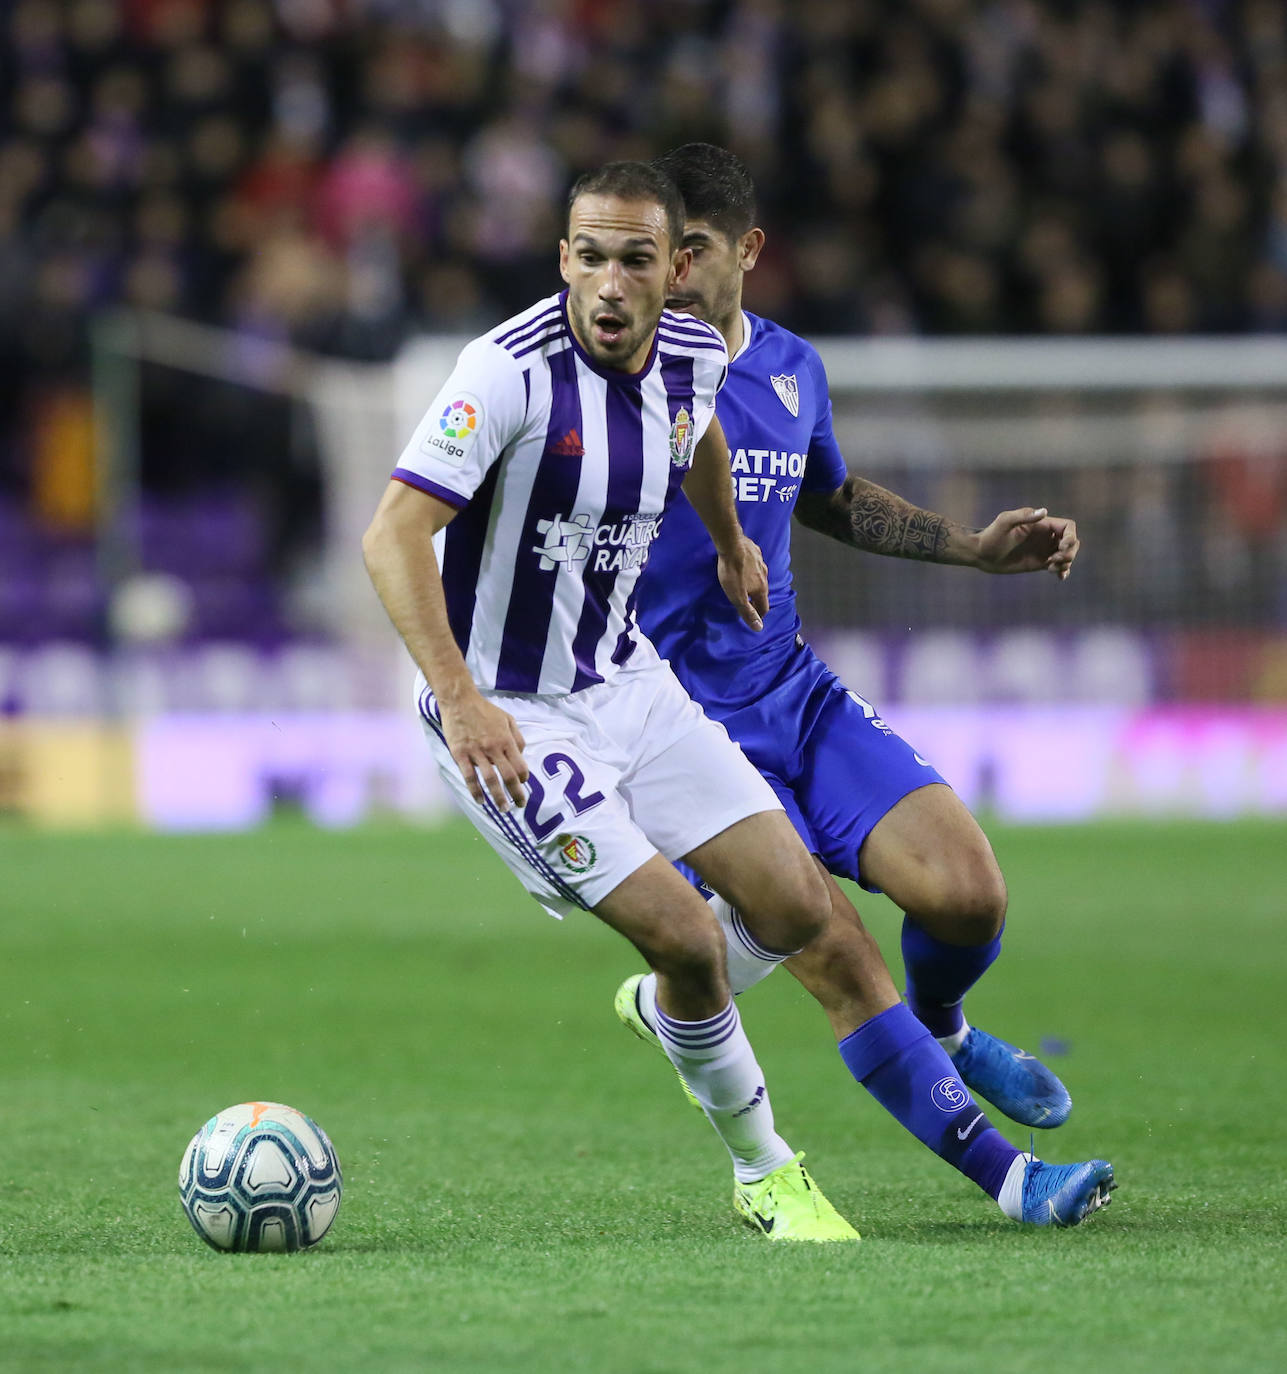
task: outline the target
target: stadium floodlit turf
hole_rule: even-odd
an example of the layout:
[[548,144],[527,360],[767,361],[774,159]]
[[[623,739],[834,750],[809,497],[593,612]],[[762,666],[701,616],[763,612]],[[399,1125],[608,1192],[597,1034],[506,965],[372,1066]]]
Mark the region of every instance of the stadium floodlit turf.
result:
[[[1054,1160],[1109,1156],[1121,1182],[1112,1208],[1076,1231],[1022,1229],[902,1132],[845,1074],[820,1013],[785,974],[742,999],[783,1130],[831,1198],[865,1235],[859,1247],[773,1247],[735,1222],[727,1158],[660,1060],[614,1021],[612,990],[638,963],[624,943],[589,919],[555,924],[530,903],[472,832],[458,824],[430,835],[386,827],[334,835],[280,823],[252,836],[209,837],[0,835],[0,1369],[594,1371],[660,1374],[784,1371],[1281,1370],[1285,1356],[1283,1004],[1287,980],[1287,833],[1282,825],[1132,826],[993,832],[1013,893],[1006,954],[970,1003],[974,1020],[1032,1049],[1045,1042],[1077,1101],[1070,1124],[1037,1144]],[[345,1204],[319,1248],[296,1256],[219,1256],[200,1243],[179,1210],[175,1174],[188,1137],[218,1108],[255,1097],[289,1102],[316,1117],[331,1134],[346,1170]],[[891,958],[897,954],[897,919],[883,900],[862,903]]]

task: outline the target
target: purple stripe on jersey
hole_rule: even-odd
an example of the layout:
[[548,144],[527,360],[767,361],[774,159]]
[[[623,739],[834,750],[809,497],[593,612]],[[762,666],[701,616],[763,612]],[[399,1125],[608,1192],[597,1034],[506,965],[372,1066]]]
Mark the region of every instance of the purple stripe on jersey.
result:
[[634,637],[637,632],[636,605],[640,582],[637,578],[623,610],[624,625],[610,656],[610,661],[616,666],[621,667],[631,657],[637,647],[637,642]]
[[[573,430],[580,434],[583,424],[575,356],[565,349],[548,358],[551,392],[545,449],[537,469],[515,561],[513,581],[497,663],[495,682],[496,690],[533,693],[538,691],[561,562],[543,556],[541,550],[550,529],[538,530],[538,522],[569,521],[579,486],[582,458],[566,452],[553,452]],[[566,557],[566,546],[554,550]]]
[[694,320],[691,316],[663,315],[657,326],[674,334],[682,334],[691,339],[708,339],[712,342],[721,341],[724,336],[711,324],[707,324],[701,320]]
[[545,347],[558,340],[567,336],[567,330],[559,326],[524,346],[513,351],[513,355],[516,359],[521,358],[532,352]]
[[640,580],[636,579],[623,611],[624,625],[610,656],[610,661],[616,666],[621,667],[633,654],[638,645],[634,636],[637,632],[637,627],[635,609]]
[[442,578],[450,628],[462,654],[467,652],[470,640],[477,587],[500,469],[499,461],[489,469],[470,502],[446,528]]
[[720,342],[706,338],[701,339],[675,335],[667,329],[658,329],[658,337],[663,344],[670,344],[677,347],[690,348],[707,351],[726,352],[725,346]]
[[502,335],[497,336],[495,342],[504,346],[508,346],[519,341],[520,337],[561,315],[561,308],[559,302],[555,301],[535,315]]
[[[661,373],[666,392],[669,418],[673,428],[680,409],[687,409],[691,418],[694,407],[694,358],[674,355],[662,358]],[[672,464],[666,494],[666,504],[669,505],[690,469]]]
[[712,326],[691,316],[682,316],[666,311],[660,319],[660,328],[694,337],[714,340],[720,337],[717,330]]
[[391,475],[391,480],[396,480],[423,492],[432,495],[459,510],[465,508],[470,499],[410,470],[399,467]]
[[658,328],[681,337],[712,342],[720,341],[721,336],[713,328],[697,322],[687,322],[663,316],[659,323]]
[[[661,373],[667,396],[668,413],[672,427],[681,408],[692,410],[694,403],[694,361],[691,357],[662,355]],[[611,655],[611,662],[618,666],[624,664],[637,648],[636,604],[640,583],[636,581],[624,610],[625,624]],[[671,464],[665,503],[668,507],[690,468]]]
[[523,338],[505,346],[515,358],[521,357],[544,345],[550,338],[557,337],[565,331],[560,319],[544,322],[540,330]]
[[[620,527],[627,518],[638,514],[644,475],[642,392],[634,387],[609,385],[605,390],[608,461],[608,483],[602,524]],[[585,593],[573,647],[575,674],[572,687],[574,692],[604,680],[595,665],[596,650],[605,633],[611,609],[611,598],[621,569],[596,571],[595,564],[601,554],[613,555],[613,545],[592,549],[583,574]],[[617,545],[615,551],[620,553],[624,545]],[[621,651],[618,643],[613,653]]]

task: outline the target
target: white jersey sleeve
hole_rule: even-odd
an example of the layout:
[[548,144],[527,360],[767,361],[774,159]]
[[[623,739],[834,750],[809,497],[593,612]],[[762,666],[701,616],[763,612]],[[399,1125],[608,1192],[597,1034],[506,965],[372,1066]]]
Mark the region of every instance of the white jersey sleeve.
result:
[[491,468],[522,431],[528,406],[528,381],[521,366],[511,354],[487,338],[473,340],[461,351],[453,372],[427,410],[398,461],[392,477],[435,496],[458,509],[466,506]]
[[694,422],[695,440],[700,440],[708,428],[716,413],[716,398],[726,379],[728,370],[726,354],[722,356],[712,354],[707,358],[703,358],[694,369]]
[[713,326],[687,315],[678,315],[668,310],[663,312],[658,327],[658,341],[663,352],[684,356],[691,367],[691,441],[695,443],[704,435],[716,413],[716,398],[727,377],[729,362],[725,340]]

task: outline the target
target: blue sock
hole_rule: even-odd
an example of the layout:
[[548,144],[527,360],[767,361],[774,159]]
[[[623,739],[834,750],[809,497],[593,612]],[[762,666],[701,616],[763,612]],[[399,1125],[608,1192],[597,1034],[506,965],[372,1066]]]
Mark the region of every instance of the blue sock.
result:
[[839,1052],[851,1074],[915,1137],[996,1199],[1012,1163],[1020,1154],[989,1121],[956,1075],[950,1058],[905,1004],[898,1004],[873,1017],[838,1043]]
[[957,1034],[964,1026],[964,1016],[960,1005],[965,995],[997,958],[1001,945],[1001,933],[987,944],[976,946],[955,946],[939,940],[929,934],[909,917],[905,917],[902,925],[901,946],[906,975],[906,1001],[917,1017],[936,1038]]

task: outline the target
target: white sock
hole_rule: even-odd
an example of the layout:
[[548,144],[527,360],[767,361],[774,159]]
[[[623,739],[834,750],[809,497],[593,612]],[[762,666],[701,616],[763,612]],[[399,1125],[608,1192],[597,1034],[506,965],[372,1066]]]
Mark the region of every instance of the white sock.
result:
[[735,996],[769,976],[785,959],[800,951],[781,952],[768,949],[759,943],[746,926],[740,912],[723,898],[716,894],[708,903],[708,907],[716,917],[725,935],[727,950],[727,965],[730,985]]
[[1035,1160],[1035,1155],[1021,1152],[1012,1163],[1006,1175],[997,1199],[999,1207],[1008,1218],[1015,1221],[1022,1221],[1023,1217],[1022,1194],[1024,1177],[1027,1165]]
[[[772,951],[759,944],[747,928],[740,913],[723,898],[715,894],[708,902],[708,907],[716,917],[725,935],[729,981],[733,994],[738,995],[769,976],[783,961],[799,951]],[[647,1025],[656,1031],[656,975],[649,972],[638,986],[637,1000],[640,1011]]]
[[793,1159],[795,1154],[774,1129],[773,1114],[763,1077],[733,1001],[714,1017],[694,1022],[676,1021],[656,1006],[655,990],[645,1014],[653,1020],[659,1038],[671,1062],[681,1072],[731,1156],[738,1182],[754,1182]]
[[960,1049],[969,1033],[970,1025],[963,1019],[962,1025],[958,1032],[948,1036],[936,1037],[939,1044],[950,1057]]

